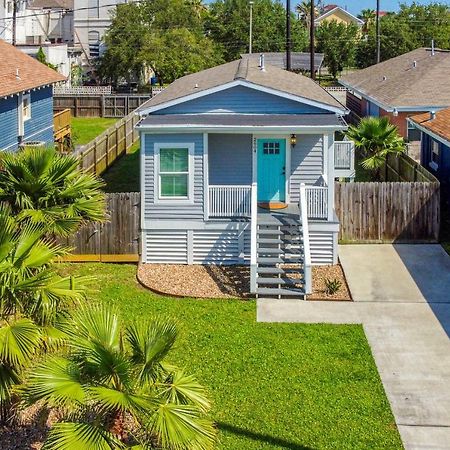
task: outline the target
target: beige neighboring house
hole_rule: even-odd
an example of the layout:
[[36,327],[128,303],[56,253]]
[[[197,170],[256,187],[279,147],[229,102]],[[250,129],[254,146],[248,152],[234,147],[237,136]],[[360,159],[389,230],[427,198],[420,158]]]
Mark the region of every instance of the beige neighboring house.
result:
[[364,21],[353,15],[344,9],[336,5],[334,8],[327,11],[315,19],[315,26],[318,26],[324,22],[328,22],[335,21],[339,23],[344,23],[347,25],[354,24],[359,27],[363,27]]

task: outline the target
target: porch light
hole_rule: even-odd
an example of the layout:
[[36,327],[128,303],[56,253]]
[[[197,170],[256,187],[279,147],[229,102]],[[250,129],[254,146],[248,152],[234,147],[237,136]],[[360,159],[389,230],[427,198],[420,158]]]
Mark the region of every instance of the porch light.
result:
[[290,142],[291,146],[295,146],[297,142],[297,138],[296,134],[292,134],[290,138]]

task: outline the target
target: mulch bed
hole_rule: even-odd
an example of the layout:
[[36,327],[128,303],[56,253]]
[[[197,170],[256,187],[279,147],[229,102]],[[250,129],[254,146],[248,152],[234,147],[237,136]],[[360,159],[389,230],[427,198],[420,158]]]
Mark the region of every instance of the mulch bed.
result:
[[[141,264],[138,269],[137,277],[141,284],[159,294],[177,297],[210,298],[224,299],[229,298],[250,298],[250,270],[248,266],[189,265],[157,264]],[[350,301],[351,297],[342,268],[339,264],[332,266],[313,266],[313,294],[307,296],[307,300],[321,300]],[[333,295],[325,294],[325,279],[338,279],[341,283],[341,288]]]

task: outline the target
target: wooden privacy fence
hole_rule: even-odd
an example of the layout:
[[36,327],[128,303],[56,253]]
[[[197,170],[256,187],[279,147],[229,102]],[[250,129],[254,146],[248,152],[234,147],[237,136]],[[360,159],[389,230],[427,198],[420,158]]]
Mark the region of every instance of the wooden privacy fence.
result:
[[426,169],[406,154],[402,154],[398,156],[391,154],[389,154],[387,158],[385,166],[381,174],[384,180],[395,182],[395,181],[428,182],[437,183],[438,179]]
[[136,114],[132,113],[120,120],[89,143],[79,147],[74,151],[74,155],[78,156],[80,160],[80,167],[91,173],[101,174],[114,163],[116,159],[126,153],[129,148],[138,140],[138,134],[134,128],[139,119]]
[[395,242],[437,242],[439,237],[440,211],[440,198],[439,183],[421,182],[405,182],[363,183],[358,182],[354,183],[335,183],[335,205],[336,213],[340,223],[340,232],[339,237],[342,242],[368,243]]
[[106,95],[66,94],[54,95],[53,100],[53,108],[55,112],[66,109],[70,109],[73,117],[95,117],[118,118],[125,117],[156,94],[155,92],[143,95],[131,94],[112,94]]
[[123,262],[135,262],[139,260],[140,193],[121,193],[107,194],[107,207],[108,221],[104,223],[91,223],[81,228],[76,234],[65,239],[61,239],[60,243],[70,246],[74,249],[71,255],[63,259],[67,261]]

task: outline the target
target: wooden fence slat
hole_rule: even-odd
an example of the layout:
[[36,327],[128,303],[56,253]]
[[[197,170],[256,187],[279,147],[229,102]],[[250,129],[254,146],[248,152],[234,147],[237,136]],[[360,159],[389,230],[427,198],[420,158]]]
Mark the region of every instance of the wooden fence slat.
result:
[[439,237],[440,205],[439,183],[421,182],[395,182],[373,183],[335,183],[335,208],[340,224],[339,239],[344,242],[437,242]]

